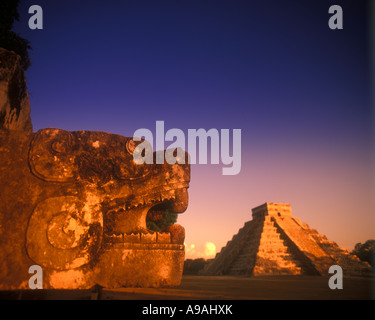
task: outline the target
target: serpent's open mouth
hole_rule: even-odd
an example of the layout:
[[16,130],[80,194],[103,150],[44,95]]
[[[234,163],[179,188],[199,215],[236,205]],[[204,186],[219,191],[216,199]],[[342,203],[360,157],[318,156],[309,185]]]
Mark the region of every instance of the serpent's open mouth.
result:
[[188,198],[186,186],[174,190],[170,190],[149,196],[152,200],[147,203],[143,203],[134,199],[116,199],[111,205],[104,217],[104,237],[105,243],[130,245],[134,246],[153,245],[160,245],[165,248],[165,245],[184,245],[185,231],[183,227],[177,224],[167,225],[162,225],[152,231],[148,226],[152,222],[157,225],[167,214],[176,214],[184,212],[187,208]]

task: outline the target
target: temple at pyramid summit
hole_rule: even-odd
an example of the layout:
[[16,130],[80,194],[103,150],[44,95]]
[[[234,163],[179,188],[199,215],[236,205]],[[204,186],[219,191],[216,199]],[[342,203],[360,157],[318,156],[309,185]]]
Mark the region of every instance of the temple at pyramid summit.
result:
[[372,272],[371,266],[366,262],[361,261],[358,257],[341,248],[334,242],[328,240],[325,235],[320,235],[315,229],[311,229],[307,224],[292,216],[290,204],[276,203],[266,203],[251,210],[253,219],[245,223],[239,231],[204,269],[202,274],[209,275],[236,275],[240,276],[277,275],[328,275],[329,266],[338,265],[342,267],[344,276],[370,276]]

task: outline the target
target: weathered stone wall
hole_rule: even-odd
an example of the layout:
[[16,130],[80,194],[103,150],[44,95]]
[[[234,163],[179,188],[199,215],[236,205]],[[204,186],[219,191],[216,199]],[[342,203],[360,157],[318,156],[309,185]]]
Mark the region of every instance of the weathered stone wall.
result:
[[30,104],[26,85],[26,81],[23,70],[21,66],[21,58],[13,52],[0,48],[0,128],[11,130],[18,130],[28,132],[32,132],[32,125],[30,115]]
[[190,176],[189,165],[137,165],[133,163],[132,149],[126,148],[133,139],[102,132],[69,132],[57,129],[43,129],[36,134],[0,129],[0,275],[0,289],[27,289],[30,276],[28,272],[30,266],[39,265],[43,268],[44,288],[83,289],[98,284],[108,287],[127,286],[174,286],[180,284],[184,259],[184,228],[178,225],[171,226],[159,233],[148,230],[146,224],[147,215],[153,208],[162,206],[170,212],[181,213],[186,210],[188,202],[187,192]]

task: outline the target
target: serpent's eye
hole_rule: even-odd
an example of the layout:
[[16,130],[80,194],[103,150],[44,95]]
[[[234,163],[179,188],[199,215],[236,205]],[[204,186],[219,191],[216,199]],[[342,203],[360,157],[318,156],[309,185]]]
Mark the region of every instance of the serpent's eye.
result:
[[29,155],[29,162],[32,173],[39,178],[45,181],[62,182],[68,182],[73,181],[77,174],[77,169],[75,163],[75,156],[73,150],[75,142],[73,135],[68,131],[57,129],[43,129],[36,134],[31,144]]
[[129,154],[133,155],[133,153],[137,145],[137,144],[134,140],[130,138],[126,143],[126,150],[127,150]]

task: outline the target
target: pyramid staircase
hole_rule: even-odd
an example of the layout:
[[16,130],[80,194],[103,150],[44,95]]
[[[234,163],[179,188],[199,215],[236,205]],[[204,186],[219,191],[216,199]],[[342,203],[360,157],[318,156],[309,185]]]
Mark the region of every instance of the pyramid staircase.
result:
[[349,254],[346,250],[341,248],[334,242],[329,241],[326,237],[321,235],[315,230],[291,215],[290,204],[267,203],[253,209],[253,220],[247,222],[239,231],[216,256],[214,260],[205,267],[203,274],[210,275],[239,275],[243,276],[258,275],[299,275],[303,274],[318,275],[327,275],[330,266],[337,264],[342,267],[345,275],[371,275],[370,265],[361,261],[355,256]]
[[260,236],[260,240],[250,239],[236,259],[234,261],[229,271],[229,274],[234,275],[241,275],[249,271],[249,265],[254,265],[252,272],[254,275],[263,274],[289,274],[294,275],[302,273],[301,262],[297,260],[289,249],[285,241],[278,232],[274,223],[268,215],[264,221],[262,231]]

